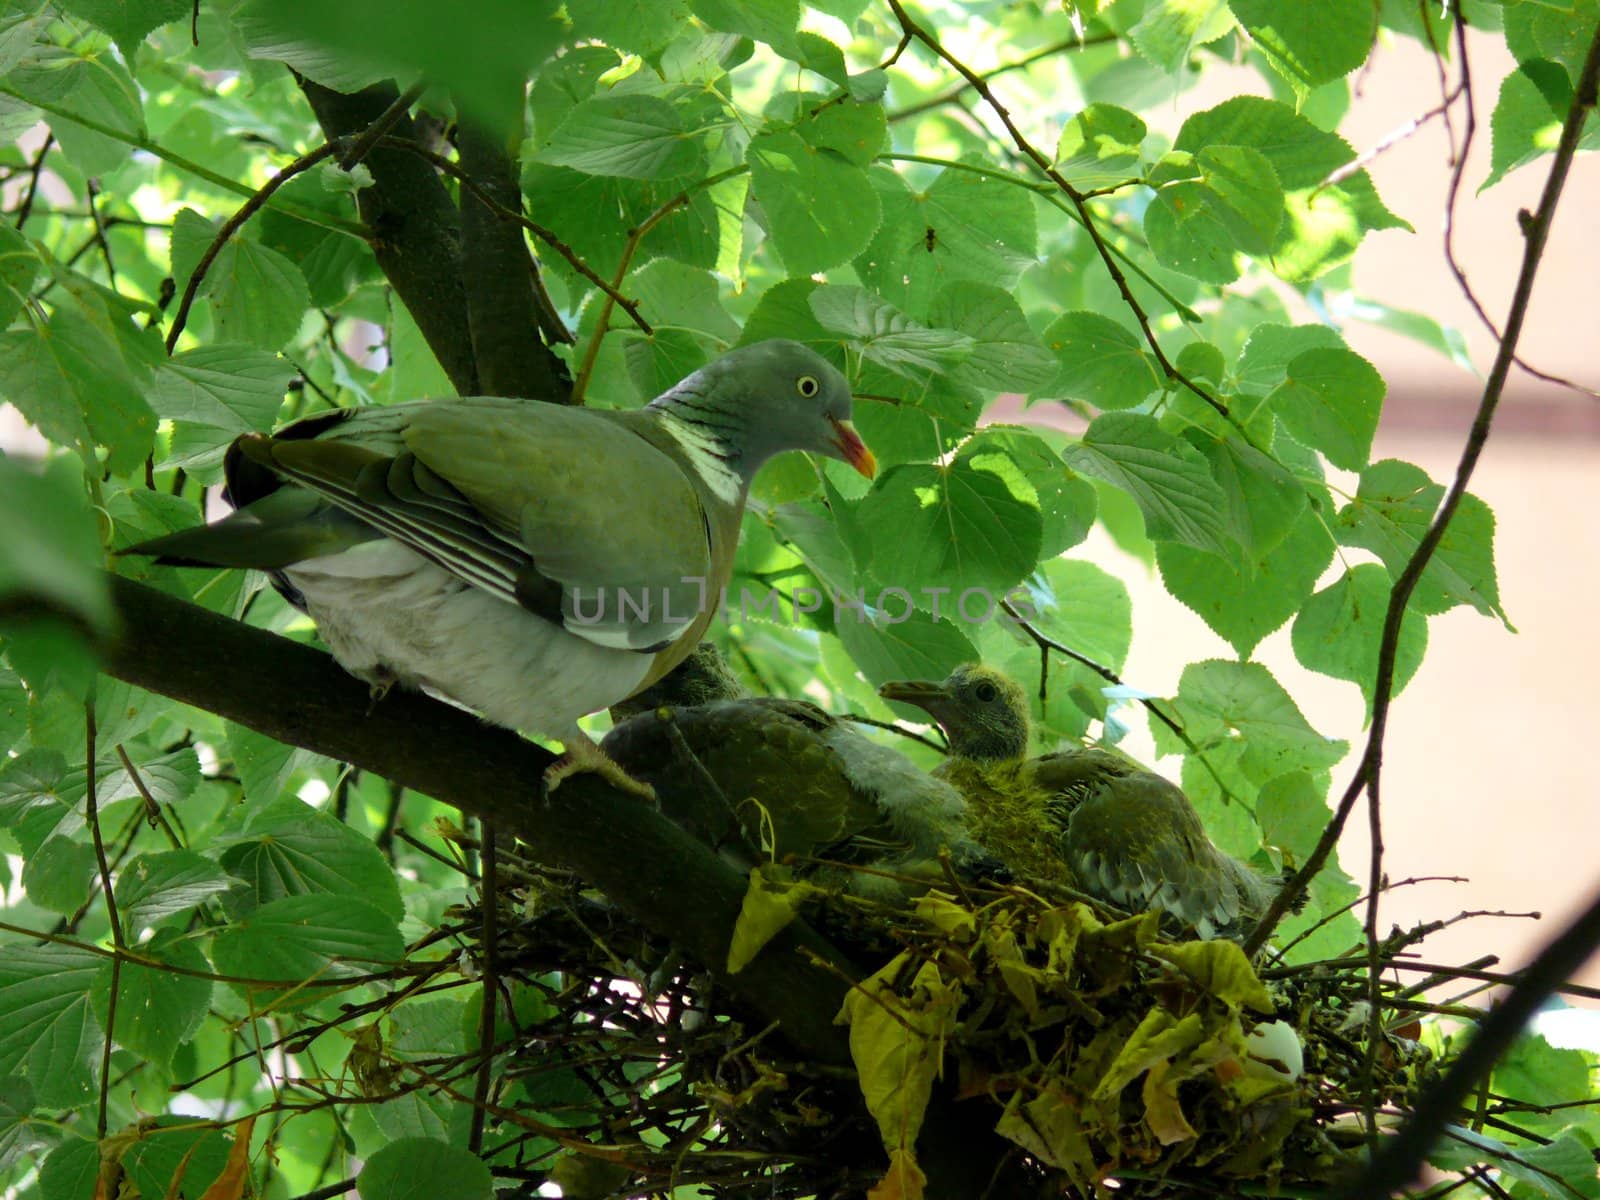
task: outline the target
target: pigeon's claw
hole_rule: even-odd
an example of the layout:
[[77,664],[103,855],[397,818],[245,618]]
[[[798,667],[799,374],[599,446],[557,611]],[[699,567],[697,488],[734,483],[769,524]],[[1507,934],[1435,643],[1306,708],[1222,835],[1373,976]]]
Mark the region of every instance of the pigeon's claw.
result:
[[583,773],[595,773],[618,790],[640,797],[653,805],[659,805],[654,787],[632,777],[615,761],[605,754],[595,742],[580,731],[564,739],[564,752],[543,772],[543,786],[547,798],[570,776]]

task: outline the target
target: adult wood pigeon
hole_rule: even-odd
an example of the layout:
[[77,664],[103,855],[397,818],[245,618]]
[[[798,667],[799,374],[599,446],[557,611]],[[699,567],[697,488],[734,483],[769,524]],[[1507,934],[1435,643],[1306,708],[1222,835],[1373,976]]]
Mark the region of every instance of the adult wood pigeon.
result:
[[299,420],[272,436],[246,435],[233,442],[225,458],[228,497],[238,510],[222,521],[127,548],[170,563],[272,570],[315,620],[323,640],[343,667],[382,691],[396,682],[440,694],[502,725],[559,739],[567,751],[545,774],[549,789],[577,769],[596,769],[629,790],[648,792],[609,764],[575,722],[651,684],[695,648],[729,577],[750,480],[766,460],[786,450],[808,450],[845,461],[870,478],[876,462],[851,425],[851,394],[843,374],[795,341],[770,340],[729,352],[637,411],[600,411],[506,398],[476,397],[339,410]]
[[1016,869],[1068,880],[1083,891],[1132,911],[1156,910],[1169,914],[1204,938],[1243,936],[1270,901],[1277,885],[1211,843],[1190,801],[1177,786],[1114,752],[1098,748],[1076,748],[1028,759],[1029,705],[1022,688],[1002,673],[975,663],[958,668],[943,682],[894,682],[879,689],[884,698],[913,704],[927,712],[948,736],[952,756],[934,772],[957,786],[969,800],[973,835]]
[[[752,846],[765,847],[773,857],[825,858],[843,866],[818,873],[861,894],[892,901],[905,894],[903,885],[888,875],[909,875],[932,883],[944,878],[939,853],[947,848],[958,871],[974,870],[991,863],[966,828],[967,805],[956,787],[927,773],[898,751],[868,739],[846,719],[835,718],[810,702],[746,695],[710,646],[702,646],[680,670],[625,706],[647,697],[657,705],[621,721],[601,742],[603,752],[634,777],[652,784],[669,816],[706,825],[706,782],[684,751],[694,756],[733,811],[719,815]],[[723,830],[704,829],[715,841]]]

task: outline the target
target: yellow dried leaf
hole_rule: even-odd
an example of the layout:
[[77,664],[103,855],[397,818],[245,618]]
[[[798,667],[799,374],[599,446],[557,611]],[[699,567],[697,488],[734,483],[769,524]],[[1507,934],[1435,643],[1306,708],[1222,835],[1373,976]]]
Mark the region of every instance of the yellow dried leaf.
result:
[[[951,1033],[964,992],[959,985],[945,981],[934,962],[923,963],[903,997],[890,986],[909,957],[904,953],[848,993],[839,1018],[849,1024],[851,1052],[863,1096],[892,1162],[915,1167],[914,1147],[935,1080],[941,1072],[945,1041]],[[894,1166],[879,1187],[888,1186]]]
[[976,919],[971,911],[944,894],[936,892],[927,892],[917,899],[914,911],[918,917],[932,927],[947,935],[962,941],[970,940],[976,930]]
[[1051,1089],[1024,1103],[1021,1092],[1014,1096],[996,1125],[996,1132],[1010,1140],[1041,1161],[1067,1172],[1082,1191],[1089,1192],[1091,1183],[1099,1174],[1078,1104],[1060,1092]]
[[910,1152],[890,1151],[890,1167],[883,1177],[867,1194],[867,1200],[919,1200],[923,1197],[926,1178]]
[[251,1115],[240,1121],[233,1131],[233,1140],[223,1169],[201,1196],[199,1200],[239,1200],[249,1185],[249,1163],[250,1143],[255,1117]]
[[1240,947],[1231,941],[1214,940],[1203,942],[1190,942],[1154,947],[1153,953],[1171,963],[1207,992],[1235,1008],[1246,1007],[1263,1014],[1275,1011],[1272,998]]
[[1199,1014],[1191,1014],[1180,1021],[1158,1006],[1152,1008],[1141,1021],[1092,1093],[1092,1099],[1103,1102],[1116,1097],[1127,1084],[1155,1065],[1164,1063],[1200,1044],[1206,1035]]
[[785,868],[766,863],[753,869],[728,950],[727,971],[736,973],[753,960],[765,945],[795,918],[800,907],[820,890],[813,885],[791,880]]
[[1198,1135],[1184,1115],[1177,1092],[1181,1080],[1166,1061],[1151,1065],[1141,1090],[1145,1108],[1145,1121],[1163,1146],[1193,1139]]

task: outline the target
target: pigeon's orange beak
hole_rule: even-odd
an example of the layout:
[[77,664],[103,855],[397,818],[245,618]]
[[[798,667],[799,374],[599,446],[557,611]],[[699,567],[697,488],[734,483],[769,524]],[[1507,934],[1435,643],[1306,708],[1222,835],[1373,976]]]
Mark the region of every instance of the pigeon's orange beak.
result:
[[877,468],[876,458],[863,442],[850,421],[829,418],[835,432],[834,445],[848,464],[868,479],[874,478]]

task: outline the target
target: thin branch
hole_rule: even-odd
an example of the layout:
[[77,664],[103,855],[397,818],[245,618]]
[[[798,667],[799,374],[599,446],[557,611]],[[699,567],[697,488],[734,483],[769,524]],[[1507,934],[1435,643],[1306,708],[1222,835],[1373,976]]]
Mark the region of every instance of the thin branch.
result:
[[[1462,142],[1451,172],[1444,217],[1444,254],[1446,263],[1462,294],[1482,324],[1498,342],[1504,343],[1503,335],[1477,295],[1455,253],[1454,242],[1456,206],[1477,124],[1472,78],[1466,35],[1466,25],[1458,10],[1456,22],[1456,42],[1460,65],[1459,89],[1466,98],[1464,130]],[[1541,380],[1593,397],[1600,396],[1595,390],[1535,368],[1514,354],[1512,360],[1523,372]]]
[[498,882],[496,833],[493,825],[485,822],[481,857],[482,871],[479,892],[480,899],[481,1000],[478,1051],[480,1058],[474,1081],[468,1148],[474,1154],[480,1153],[493,1076],[494,1042],[499,981],[498,969]]
[[54,133],[47,133],[46,138],[33,160],[29,172],[29,183],[17,213],[15,225],[18,230],[22,229],[29,217],[37,194],[44,163],[47,156],[54,144]]
[[1514,357],[1551,227],[1587,114],[1595,106],[1597,81],[1600,77],[1600,30],[1596,29],[1536,213],[1521,222],[1526,243],[1519,275],[1500,346],[1451,485],[1439,509],[1392,588],[1382,632],[1374,690],[1373,714],[1365,750],[1355,773],[1319,841],[1303,867],[1277,895],[1243,945],[1248,954],[1259,949],[1289,906],[1300,896],[1329,857],[1358,798],[1378,777],[1391,705],[1400,629],[1409,599],[1461,503],[1487,441]]
[[265,205],[273,193],[289,180],[332,155],[338,147],[338,143],[329,142],[295,159],[253,193],[247,201],[223,224],[202,256],[187,282],[166,341],[167,352],[171,355],[185,326],[199,287],[210,267],[226,244],[245,222]]
[[[1105,33],[1082,38],[1076,36],[1056,42],[1033,52],[1018,60],[997,66],[979,74],[979,78],[988,81],[1007,73],[1025,68],[1046,58],[1062,53],[1120,41],[1117,33]],[[947,104],[957,99],[970,88],[972,84],[964,82],[934,96],[911,104],[888,115],[888,122],[897,122]],[[902,38],[901,49],[911,40],[908,33]]]
[[637,226],[628,232],[627,240],[617,266],[612,286],[606,289],[607,298],[601,308],[578,375],[573,388],[574,403],[581,403],[597,359],[600,347],[607,332],[614,298],[620,295],[619,290],[644,237],[678,208],[687,204],[694,194],[747,171],[747,165],[740,165],[712,175],[683,190],[663,203]]
[[1115,258],[1096,225],[1085,198],[1025,136],[982,78],[944,48],[935,37],[910,17],[900,0],[887,1],[902,28],[960,74],[982,97],[999,119],[1018,148],[1071,202],[1120,295],[1138,322],[1146,341],[1168,380],[1179,383],[1225,418],[1230,414],[1227,406],[1178,369],[1161,348],[1147,313],[1134,294]]
[[113,945],[115,952],[112,959],[100,1071],[96,1124],[97,1136],[103,1140],[107,1131],[110,1066],[119,996],[120,972],[124,943],[122,927],[113,892],[111,875],[98,815],[97,742],[97,723],[95,711],[95,690],[92,686],[85,704],[85,739],[86,805],[85,819],[90,829],[99,875],[100,887],[105,900]]
[[518,223],[562,256],[577,272],[607,295],[608,299],[624,309],[643,333],[652,334],[653,328],[638,312],[637,304],[623,296],[596,273],[551,230],[533,221],[521,213],[503,206],[487,193],[455,162],[412,141],[393,137],[383,137],[382,144],[412,153],[458,181],[486,207],[503,219]]
[[368,155],[379,140],[389,134],[394,125],[407,115],[411,107],[424,91],[424,84],[418,83],[399,95],[368,127],[365,131],[351,142],[346,152],[341,156],[339,166],[348,173]]
[[[1025,619],[1009,601],[1002,601],[1001,607],[1035,643],[1041,652],[1040,698],[1044,700],[1048,665],[1048,653],[1053,651],[1080,664],[1115,686],[1128,687],[1119,675],[1110,668],[1048,636]],[[1151,697],[1138,696],[1139,703],[1172,731],[1190,753],[1209,773],[1227,802],[1244,804],[1231,790],[1181,724]]]

